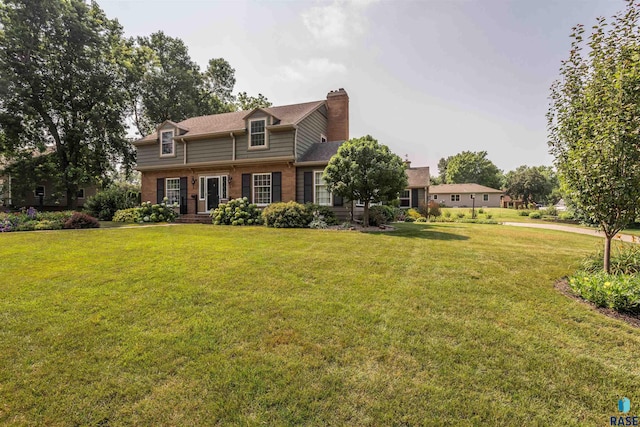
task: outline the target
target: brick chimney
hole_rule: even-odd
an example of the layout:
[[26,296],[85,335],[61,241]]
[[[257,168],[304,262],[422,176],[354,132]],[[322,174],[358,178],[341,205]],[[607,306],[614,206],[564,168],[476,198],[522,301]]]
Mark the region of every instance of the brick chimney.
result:
[[349,98],[347,93],[342,87],[338,90],[332,91],[327,94],[327,110],[328,114],[327,131],[327,141],[340,141],[349,139]]

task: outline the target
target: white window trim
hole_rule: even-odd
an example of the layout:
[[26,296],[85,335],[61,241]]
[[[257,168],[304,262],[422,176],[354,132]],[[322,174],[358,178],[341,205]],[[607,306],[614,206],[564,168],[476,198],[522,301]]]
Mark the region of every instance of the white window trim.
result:
[[[400,203],[400,207],[412,207],[412,193],[411,189],[407,188],[403,190],[402,191],[400,195],[401,196],[402,196],[402,192],[407,191],[409,192],[409,197],[399,197]],[[408,202],[408,206],[402,206],[402,203],[401,203],[404,198],[404,200],[408,199],[409,203]]]
[[169,198],[168,203],[172,203],[168,196],[168,190],[169,192],[168,185],[168,181],[171,180],[177,180],[178,182],[178,193],[177,202],[175,202],[179,207],[180,205],[180,178],[178,177],[168,177],[170,178],[165,178],[165,182],[164,197]]
[[483,201],[489,201],[489,194],[483,194]]
[[[325,171],[321,170],[314,170],[313,173],[313,197],[314,203],[319,205],[322,206],[333,206],[333,195],[330,191],[329,194],[329,202],[328,204],[324,204],[318,203],[318,200],[316,192],[318,184],[316,180],[316,174],[318,173],[322,173]],[[325,188],[326,186],[326,181],[325,184]]]
[[[262,118],[250,119],[248,129],[248,150],[265,150],[269,148],[269,139],[267,127],[268,123],[267,116]],[[264,132],[265,144],[257,146],[252,146],[252,134],[251,130],[252,126],[251,127],[252,122],[256,122],[257,121],[264,121]]]
[[44,185],[37,185],[35,189],[34,190],[34,197],[37,198],[41,196],[37,195],[37,189],[38,187],[42,187],[43,191],[42,192],[42,196],[43,198],[46,197],[46,186]]
[[[174,130],[160,130],[160,157],[176,157],[176,144],[174,138],[175,134]],[[166,133],[171,133],[171,137],[172,151],[170,154],[163,154],[162,149],[163,145],[162,140],[162,135]]]
[[326,136],[326,135],[321,133],[320,136],[320,142],[323,143],[328,142],[328,140]]
[[205,201],[206,199],[205,192],[206,194],[205,186],[206,188],[206,181],[208,177],[203,175],[199,177],[199,185],[198,189],[199,195],[199,201]]
[[438,194],[434,194],[432,195],[433,199],[433,200],[437,200],[438,198]]
[[[253,173],[252,176],[251,188],[252,194],[252,199],[255,204],[260,207],[264,207],[267,206],[272,203],[273,199],[273,184],[272,173]],[[255,191],[255,177],[259,175],[269,175],[270,179],[269,180],[270,185],[269,186],[270,191],[269,196],[269,202],[267,203],[257,203]]]

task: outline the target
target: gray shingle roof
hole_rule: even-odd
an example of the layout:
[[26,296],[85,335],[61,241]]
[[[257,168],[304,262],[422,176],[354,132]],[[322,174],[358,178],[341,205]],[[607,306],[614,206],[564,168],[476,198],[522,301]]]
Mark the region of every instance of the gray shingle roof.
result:
[[429,167],[417,167],[415,168],[410,168],[406,169],[406,173],[408,178],[408,188],[423,188],[429,185],[430,179],[429,171]]
[[[190,118],[177,123],[178,127],[187,131],[183,136],[188,137],[242,129],[246,128],[245,117],[254,110],[248,111],[240,111],[204,116]],[[291,105],[263,108],[259,109],[280,120],[279,125],[290,125],[295,124],[321,105],[326,102],[323,100]],[[138,143],[157,140],[158,136],[157,131],[134,142]]]
[[345,141],[332,141],[334,142],[314,143],[309,149],[301,158],[298,162],[319,162],[324,161],[328,162],[332,156],[336,154],[340,146]]

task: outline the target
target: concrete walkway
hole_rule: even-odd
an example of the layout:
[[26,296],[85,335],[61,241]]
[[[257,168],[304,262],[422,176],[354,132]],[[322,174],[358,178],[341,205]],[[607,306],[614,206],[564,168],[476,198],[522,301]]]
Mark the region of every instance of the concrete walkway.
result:
[[[533,228],[537,228],[561,231],[583,234],[604,238],[604,233],[598,230],[585,228],[568,226],[565,225],[549,224],[525,223],[509,222],[503,222],[502,225]],[[617,240],[632,243],[640,243],[640,237],[631,235],[618,233],[613,240]]]

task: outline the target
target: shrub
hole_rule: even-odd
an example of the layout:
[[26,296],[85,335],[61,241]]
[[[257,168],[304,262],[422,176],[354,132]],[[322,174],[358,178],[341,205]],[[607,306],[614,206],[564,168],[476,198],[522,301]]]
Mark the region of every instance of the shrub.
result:
[[394,216],[393,208],[391,206],[383,205],[377,205],[369,207],[369,226],[377,226],[385,224],[392,221]]
[[63,224],[57,221],[46,220],[42,220],[35,223],[34,230],[58,230],[63,228]]
[[443,212],[445,213],[443,214],[445,218],[450,218],[452,215],[450,211],[448,210]]
[[172,222],[176,219],[178,215],[176,212],[177,205],[168,203],[168,199],[165,197],[162,203],[158,204],[153,204],[148,201],[142,203],[138,210],[139,222]]
[[304,207],[310,220],[313,219],[314,215],[317,213],[320,219],[321,219],[329,225],[337,225],[338,221],[333,210],[328,206],[323,206],[316,204],[307,202],[309,203],[305,203]]
[[[635,244],[623,244],[617,245],[612,245],[610,260],[610,272],[614,275],[625,275],[640,274],[640,247]],[[582,264],[582,269],[588,273],[597,273],[603,271],[603,249],[583,259]]]
[[262,212],[262,218],[266,226],[277,228],[302,228],[307,226],[311,221],[312,217],[310,217],[304,205],[293,201],[283,202],[273,203],[266,207]]
[[518,213],[519,216],[528,216],[530,215],[530,211],[526,210],[519,210]]
[[429,210],[429,216],[434,217],[438,217],[442,215],[441,208],[439,204],[433,200],[432,200],[428,202]]
[[136,207],[139,203],[139,190],[135,187],[127,185],[125,186],[114,186],[99,192],[95,195],[87,199],[84,206],[84,210],[89,214],[103,221],[111,221],[116,211],[129,208]]
[[328,224],[323,220],[318,218],[314,218],[309,224],[309,228],[316,229],[324,229],[328,228]]
[[219,204],[218,208],[214,209],[211,213],[212,221],[214,225],[232,225],[236,226],[241,225],[258,225],[262,224],[261,212],[256,205],[248,202],[248,198],[242,198],[232,199],[228,202]]
[[465,217],[465,214],[462,212],[457,212],[456,214],[457,218],[461,219]]
[[487,219],[490,219],[494,216],[490,213],[487,213],[486,216]]
[[406,215],[410,218],[411,218],[415,221],[417,218],[421,217],[420,213],[416,210],[412,208],[411,208],[406,211]]
[[543,214],[545,215],[552,216],[558,216],[558,212],[555,206],[549,206],[543,210]]
[[404,222],[407,216],[406,211],[405,209],[397,208],[398,207],[394,208],[394,216],[393,221],[402,222]]
[[75,212],[64,224],[64,229],[76,229],[95,228],[99,228],[99,223],[97,219],[91,216],[84,213],[79,212]]
[[479,208],[478,211],[479,214],[483,214],[484,213],[484,209],[483,208]]
[[574,217],[573,213],[569,212],[561,212],[558,216],[559,219],[565,221],[569,221],[574,219]]
[[74,211],[52,212],[38,212],[32,207],[27,210],[23,209],[21,212],[12,214],[0,213],[0,232],[22,231],[45,230],[55,230],[63,228],[64,223],[73,215]]
[[141,221],[140,212],[141,214],[141,207],[136,207],[134,208],[122,209],[115,212],[113,216],[112,221],[116,222],[133,223]]
[[619,275],[607,274],[603,272],[593,273],[581,272],[569,279],[569,286],[578,294],[583,298],[601,307],[605,307],[625,312],[640,313],[640,278],[634,275]]
[[427,221],[426,217],[420,217],[414,221],[417,223],[426,223]]
[[529,218],[534,219],[541,219],[542,216],[540,212],[536,211],[534,211],[529,213]]
[[412,223],[416,221],[417,220],[409,216],[406,216],[404,220],[404,222]]

